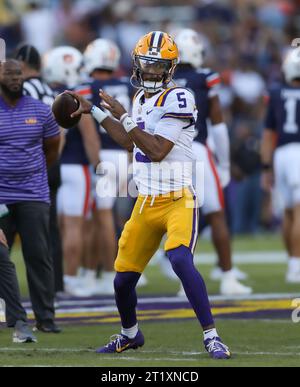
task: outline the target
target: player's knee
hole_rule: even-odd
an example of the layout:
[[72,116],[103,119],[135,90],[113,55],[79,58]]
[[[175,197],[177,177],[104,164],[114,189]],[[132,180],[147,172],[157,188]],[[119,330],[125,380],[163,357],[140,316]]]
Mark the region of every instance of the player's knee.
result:
[[177,274],[182,272],[186,270],[191,265],[193,265],[193,256],[191,250],[185,246],[181,245],[180,247],[167,251],[167,255],[170,261],[174,271]]
[[122,293],[126,293],[134,289],[140,277],[140,273],[132,272],[117,272],[114,281],[114,288],[116,293],[118,294]]

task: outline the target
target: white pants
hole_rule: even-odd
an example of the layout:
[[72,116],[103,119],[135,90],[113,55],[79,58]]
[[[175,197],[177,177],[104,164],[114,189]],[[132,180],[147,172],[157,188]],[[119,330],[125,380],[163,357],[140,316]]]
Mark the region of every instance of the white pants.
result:
[[61,164],[61,175],[62,183],[59,189],[57,199],[57,206],[58,214],[77,217],[86,216],[90,210],[92,203],[92,188],[91,175],[89,166],[77,164]]
[[204,176],[199,177],[199,173],[201,173],[201,168],[193,168],[193,182],[201,208],[203,215],[207,215],[213,213],[218,212],[224,209],[224,198],[223,191],[216,167],[215,166],[212,154],[209,148],[198,142],[193,141],[193,148],[194,158],[196,162],[204,164],[202,169]]
[[274,161],[275,183],[275,188],[280,194],[284,202],[284,209],[291,209],[296,206],[300,204],[300,143],[292,143],[287,145],[280,147],[275,151]]
[[97,209],[112,209],[118,196],[124,194],[125,198],[128,184],[128,152],[121,150],[102,150],[100,153],[101,167],[103,174],[100,178],[97,174],[94,178],[94,186],[96,206]]

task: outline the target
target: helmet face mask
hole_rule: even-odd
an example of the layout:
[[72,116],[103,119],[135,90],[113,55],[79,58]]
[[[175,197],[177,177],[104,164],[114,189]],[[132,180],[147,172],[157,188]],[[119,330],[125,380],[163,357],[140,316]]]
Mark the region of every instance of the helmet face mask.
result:
[[134,76],[137,82],[139,87],[143,87],[146,91],[151,92],[155,92],[161,89],[170,82],[176,65],[173,65],[171,60],[157,59],[144,56],[140,56],[136,55],[138,56],[134,56]]
[[142,87],[146,92],[155,93],[162,90],[171,81],[178,59],[178,52],[177,47],[172,38],[167,34],[160,31],[153,31],[141,38],[136,47],[133,53],[133,74],[131,79],[133,86],[138,88]]

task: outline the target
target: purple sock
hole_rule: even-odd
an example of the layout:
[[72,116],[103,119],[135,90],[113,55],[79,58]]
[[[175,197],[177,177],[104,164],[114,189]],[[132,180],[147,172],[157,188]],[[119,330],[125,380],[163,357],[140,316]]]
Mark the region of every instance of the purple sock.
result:
[[202,277],[195,267],[193,261],[193,255],[188,247],[181,245],[180,247],[168,251],[167,254],[172,265],[174,271],[181,281],[188,299],[195,312],[196,315],[202,327],[206,328],[214,324],[213,318],[206,288],[204,281]]
[[137,298],[135,288],[141,274],[134,272],[117,272],[115,278],[114,282],[115,294],[115,298],[118,309],[121,319],[122,327],[126,329],[134,326],[137,322],[136,312]]

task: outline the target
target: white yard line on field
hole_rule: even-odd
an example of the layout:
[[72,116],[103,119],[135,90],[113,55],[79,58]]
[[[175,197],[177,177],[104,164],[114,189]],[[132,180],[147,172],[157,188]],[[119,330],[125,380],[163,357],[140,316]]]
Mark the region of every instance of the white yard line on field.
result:
[[[285,252],[280,252],[276,251],[266,252],[257,251],[255,252],[245,252],[235,253],[233,256],[233,262],[236,264],[270,264],[287,263],[287,257]],[[207,254],[204,253],[200,254],[195,254],[195,263],[200,264],[206,265],[211,264],[216,264],[216,258],[215,254]]]
[[[146,351],[140,350],[138,353],[147,355],[148,354],[154,356],[145,358],[127,355],[97,355],[94,350],[88,349],[84,349],[74,348],[72,349],[60,348],[3,348],[0,347],[0,353],[11,352],[19,352],[28,353],[34,352],[35,354],[42,353],[48,353],[50,352],[58,354],[61,353],[95,353],[95,356],[98,356],[99,362],[106,360],[118,360],[146,362],[153,361],[180,361],[184,362],[189,361],[194,361],[205,360],[201,358],[199,360],[199,356],[207,356],[207,352],[168,351],[167,350],[169,357],[160,356],[160,354],[163,355],[166,351]],[[295,356],[300,357],[300,352],[269,352],[263,351],[259,352],[243,351],[233,351],[233,356],[279,356],[277,357],[284,356],[284,357]],[[187,356],[195,356],[193,357],[185,357]]]
[[[261,251],[257,251],[245,252],[235,252],[233,255],[233,262],[236,264],[266,264],[283,263],[287,263],[287,254],[283,251]],[[201,252],[195,254],[195,263],[199,264],[206,265],[216,264],[217,259],[215,253],[209,253]],[[159,250],[151,260],[149,265],[154,266],[158,264],[161,259],[164,259],[164,254],[162,250]]]
[[[66,348],[12,348],[8,347],[2,348],[0,346],[0,352],[37,352],[45,353],[49,352],[56,353],[87,353],[95,353],[95,355],[99,357],[99,360],[105,360],[114,359],[139,361],[160,360],[181,361],[196,360],[200,360],[193,358],[187,359],[185,356],[200,356],[207,355],[207,352],[182,351],[155,351],[139,350],[138,352],[141,354],[151,354],[155,355],[166,354],[177,356],[183,356],[185,357],[179,359],[171,357],[167,358],[163,356],[159,358],[144,358],[132,356],[132,357],[128,355],[126,356],[118,354],[114,356],[106,355],[102,355],[96,354],[94,349]],[[245,351],[233,351],[233,355],[250,356],[300,356],[300,352],[269,352],[263,351],[257,352]]]

